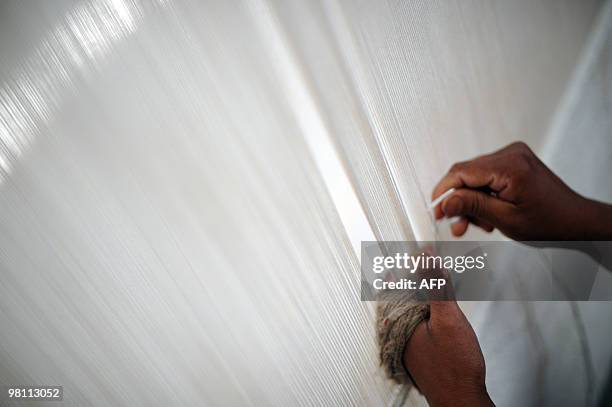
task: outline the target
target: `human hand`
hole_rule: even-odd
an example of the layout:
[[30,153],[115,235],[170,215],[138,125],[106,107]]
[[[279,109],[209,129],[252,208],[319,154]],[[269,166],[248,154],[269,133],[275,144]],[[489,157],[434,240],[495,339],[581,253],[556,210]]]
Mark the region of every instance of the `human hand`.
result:
[[517,142],[491,154],[478,157],[472,160],[455,164],[434,188],[432,198],[435,199],[451,188],[457,188],[454,192],[435,208],[435,218],[461,216],[460,220],[451,225],[451,231],[456,236],[462,236],[466,231],[470,223],[480,227],[489,232],[497,228],[505,235],[515,240],[607,240],[612,238],[612,206],[584,198],[571,189],[538,159],[526,144]]
[[485,362],[476,335],[467,319],[455,301],[451,300],[430,301],[430,318],[419,324],[406,345],[404,353],[404,364],[415,384],[432,407],[456,406],[494,406],[487,392],[485,382]]

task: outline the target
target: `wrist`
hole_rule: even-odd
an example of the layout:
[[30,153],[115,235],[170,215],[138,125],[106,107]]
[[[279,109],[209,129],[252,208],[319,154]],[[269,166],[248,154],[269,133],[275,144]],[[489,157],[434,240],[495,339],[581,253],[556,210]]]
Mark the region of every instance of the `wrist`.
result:
[[581,203],[577,208],[574,226],[575,231],[573,240],[595,241],[600,240],[612,240],[612,205],[607,204],[597,201],[581,197]]

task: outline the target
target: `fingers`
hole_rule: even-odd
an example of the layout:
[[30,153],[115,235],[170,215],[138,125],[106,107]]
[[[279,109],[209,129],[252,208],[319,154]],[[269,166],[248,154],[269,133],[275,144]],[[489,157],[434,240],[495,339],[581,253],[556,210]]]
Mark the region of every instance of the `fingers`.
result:
[[[457,190],[438,206],[442,216],[453,217],[457,217],[457,220],[451,220],[450,230],[453,235],[457,237],[463,236],[466,233],[470,223],[475,225],[487,232],[492,232],[495,228],[495,216],[503,216],[503,214],[488,214],[491,210],[495,211],[499,206],[499,211],[503,212],[506,208],[502,205],[489,204],[489,199],[499,201],[495,198],[483,192],[467,190]],[[512,204],[508,204],[508,211]],[[505,204],[504,200],[499,202]]]
[[[417,271],[417,277],[420,281],[427,280],[431,284],[435,284],[425,290],[425,295],[429,302],[430,306],[430,322],[446,316],[453,315],[457,306],[452,282],[448,270],[434,266],[429,268],[420,267]],[[423,252],[429,256],[433,256],[433,251],[426,249]]]
[[432,200],[434,200],[449,189],[454,188],[475,188],[487,186],[490,187],[494,180],[494,173],[487,160],[483,158],[477,158],[470,161],[454,164],[449,171],[439,182],[434,188],[432,195]]
[[[507,182],[506,178],[503,174],[507,172],[507,169],[495,155],[500,153],[498,152],[491,155],[482,156],[469,161],[454,164],[448,172],[433,189],[432,196],[433,201],[451,188],[455,188],[488,189],[494,192],[505,190]],[[434,215],[436,219],[442,218],[444,214],[439,206],[434,209]]]
[[[441,203],[441,212],[447,217],[451,217],[460,216],[473,219],[478,219],[481,227],[486,230],[503,225],[511,218],[514,205],[485,193],[468,189],[459,189]],[[465,232],[467,225],[463,229],[461,221],[458,225],[453,227],[453,233],[458,232]]]
[[[425,295],[429,302],[430,308],[430,315],[427,324],[442,326],[446,323],[451,321],[455,321],[463,315],[456,301],[454,290],[449,272],[434,263],[431,267],[419,267],[416,271],[416,276],[420,281],[425,280],[429,281],[430,287],[426,289]],[[435,256],[434,248],[428,247],[421,251],[428,256]]]
[[440,289],[430,292],[430,314],[429,323],[434,326],[437,325],[442,326],[448,321],[453,321],[462,316],[462,312],[459,307],[456,301],[453,286],[448,271],[439,269],[435,269],[433,274],[445,280],[446,284]]
[[486,232],[490,233],[496,228],[489,223],[483,220],[473,217],[460,217],[457,221],[451,222],[450,226],[451,232],[455,237],[460,237],[464,235],[467,231],[470,224],[477,226]]
[[459,237],[465,234],[468,228],[469,224],[469,220],[465,217],[461,217],[458,221],[452,222],[450,226],[452,234],[457,237]]
[[430,301],[430,312],[429,323],[435,326],[450,320],[457,319],[462,313],[456,301],[452,299],[447,300],[434,300]]
[[483,220],[476,218],[472,217],[470,218],[469,219],[470,223],[474,224],[482,229],[486,232],[492,232],[495,228],[493,225]]
[[446,300],[442,301],[430,301],[430,315],[429,322],[434,325],[447,320],[452,319],[457,317],[461,311],[456,301],[452,300]]
[[451,188],[476,188],[487,187],[496,192],[503,190],[507,185],[507,177],[503,175],[511,171],[515,163],[511,160],[506,158],[517,151],[526,151],[535,157],[527,145],[521,142],[515,142],[490,154],[484,155],[471,160],[454,164],[447,173],[434,188],[432,195],[432,201]]

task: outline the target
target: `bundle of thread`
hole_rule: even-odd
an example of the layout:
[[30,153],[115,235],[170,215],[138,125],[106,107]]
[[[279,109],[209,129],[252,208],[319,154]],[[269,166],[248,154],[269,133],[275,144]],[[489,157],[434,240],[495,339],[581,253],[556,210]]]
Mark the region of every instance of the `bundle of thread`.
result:
[[429,318],[429,305],[425,302],[408,298],[405,292],[395,292],[388,290],[379,294],[377,305],[377,321],[376,325],[378,341],[380,352],[380,362],[389,378],[400,384],[414,385],[409,373],[405,367],[403,361],[404,350],[409,339],[419,323]]

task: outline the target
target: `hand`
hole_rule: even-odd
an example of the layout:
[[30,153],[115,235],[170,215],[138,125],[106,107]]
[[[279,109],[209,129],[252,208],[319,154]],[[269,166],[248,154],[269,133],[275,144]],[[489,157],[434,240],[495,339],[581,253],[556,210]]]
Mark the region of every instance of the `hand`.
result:
[[430,301],[430,318],[419,324],[409,340],[404,351],[404,364],[416,385],[432,407],[456,406],[494,406],[485,387],[485,362],[475,334],[471,326],[455,301]]
[[472,160],[455,164],[436,186],[432,194],[433,200],[452,187],[458,189],[435,208],[435,218],[460,216],[461,220],[451,225],[452,234],[462,237],[471,223],[489,232],[496,228],[509,237],[516,240],[612,240],[612,206],[584,198],[572,190],[541,162],[525,143],[517,142],[491,154],[478,157]]

